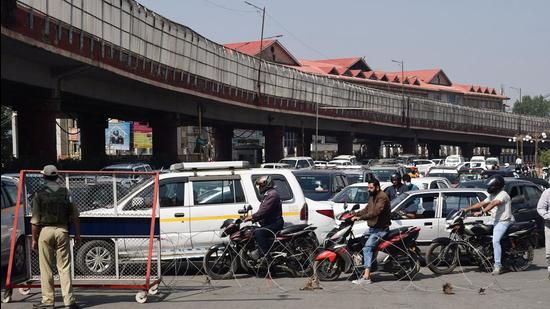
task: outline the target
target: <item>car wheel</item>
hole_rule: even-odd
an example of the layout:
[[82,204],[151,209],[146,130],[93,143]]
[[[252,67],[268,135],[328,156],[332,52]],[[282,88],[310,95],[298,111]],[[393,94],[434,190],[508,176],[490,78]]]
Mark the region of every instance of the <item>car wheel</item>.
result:
[[93,240],[85,243],[79,248],[76,254],[76,259],[75,263],[78,274],[96,276],[115,275],[115,260],[114,243],[103,240]]
[[20,237],[16,244],[14,249],[13,264],[13,268],[14,274],[19,275],[24,273],[26,266],[25,240],[24,237]]

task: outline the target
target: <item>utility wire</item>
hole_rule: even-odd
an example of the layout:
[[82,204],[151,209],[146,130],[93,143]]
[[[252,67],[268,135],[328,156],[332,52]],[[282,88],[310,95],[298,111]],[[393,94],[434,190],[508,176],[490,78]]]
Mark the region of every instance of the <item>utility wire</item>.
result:
[[226,10],[234,12],[244,13],[248,13],[257,12],[254,10],[242,10],[229,8],[221,5],[209,0],[203,0],[203,1],[208,3],[216,7]]

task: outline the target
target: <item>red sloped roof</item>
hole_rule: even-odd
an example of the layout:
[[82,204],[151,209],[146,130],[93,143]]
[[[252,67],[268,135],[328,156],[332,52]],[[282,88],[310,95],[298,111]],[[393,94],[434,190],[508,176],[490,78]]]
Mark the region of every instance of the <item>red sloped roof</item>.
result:
[[[258,55],[260,52],[260,46],[261,41],[257,40],[259,41],[242,42],[223,44],[227,48],[234,49],[238,51],[249,55],[254,56]],[[265,49],[275,42],[277,40],[271,39],[267,39],[269,40],[263,40],[263,44],[262,48]]]
[[[419,70],[409,71],[405,71],[403,72],[404,76],[409,77],[416,77],[426,83],[428,83],[433,80],[435,76],[441,72],[446,76],[444,72],[440,69],[438,68],[434,68],[436,69]],[[401,72],[397,72],[389,72],[386,74],[396,74],[400,76]]]
[[349,68],[358,62],[362,62],[365,67],[366,71],[370,71],[370,67],[368,65],[364,60],[362,57],[352,57],[348,58],[341,58],[331,59],[309,60],[302,60],[304,61],[308,61],[312,62],[330,64],[347,68]]

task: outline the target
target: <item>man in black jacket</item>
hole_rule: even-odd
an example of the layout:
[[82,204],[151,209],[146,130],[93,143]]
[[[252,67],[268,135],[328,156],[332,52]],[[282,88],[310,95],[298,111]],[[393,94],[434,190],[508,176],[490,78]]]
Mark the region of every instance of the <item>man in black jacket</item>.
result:
[[273,243],[274,234],[282,229],[284,222],[282,215],[282,205],[280,197],[274,186],[274,184],[271,176],[261,176],[256,182],[259,191],[263,198],[258,211],[251,216],[247,217],[244,221],[251,221],[260,223],[261,228],[256,230],[255,234],[255,238],[260,249],[259,254],[262,256],[268,253]]

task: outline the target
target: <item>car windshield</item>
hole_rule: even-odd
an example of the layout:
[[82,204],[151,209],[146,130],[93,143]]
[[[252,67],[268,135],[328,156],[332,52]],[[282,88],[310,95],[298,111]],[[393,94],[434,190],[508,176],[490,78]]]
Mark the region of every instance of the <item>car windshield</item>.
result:
[[459,179],[458,174],[450,173],[429,173],[429,176],[432,177],[443,177],[448,179],[451,184],[455,184],[459,183]]
[[296,177],[301,187],[304,192],[317,192],[324,193],[329,192],[330,184],[330,177],[327,175],[299,175]]
[[380,182],[389,182],[392,174],[396,173],[396,170],[392,169],[375,169],[377,170],[372,170],[372,174],[373,173],[375,178]]
[[284,160],[280,160],[279,163],[283,163],[287,164],[292,167],[295,167],[296,165],[297,160],[287,159],[282,159]]
[[363,204],[368,202],[368,198],[369,194],[367,186],[348,186],[337,194],[332,200],[333,202],[338,203],[358,203]]

